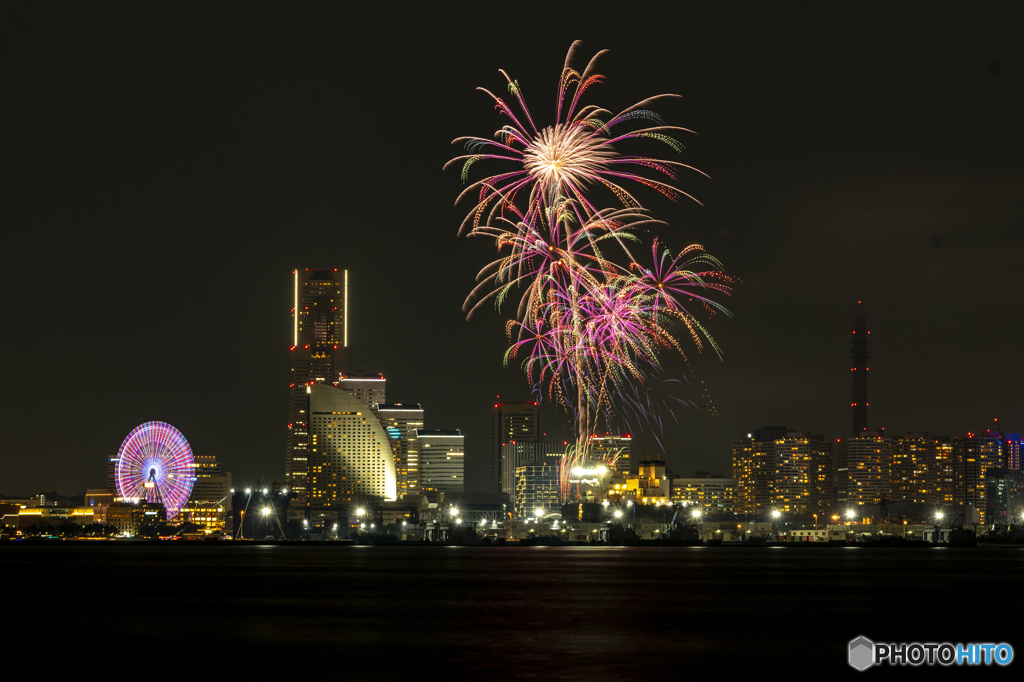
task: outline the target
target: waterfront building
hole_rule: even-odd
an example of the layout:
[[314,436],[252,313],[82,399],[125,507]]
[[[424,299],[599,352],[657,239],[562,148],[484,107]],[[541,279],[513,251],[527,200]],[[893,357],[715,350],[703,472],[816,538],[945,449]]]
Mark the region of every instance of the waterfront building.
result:
[[985,495],[986,491],[985,478],[987,470],[1003,467],[1002,454],[1002,440],[998,432],[990,431],[983,434],[968,433],[966,438],[958,437],[953,441],[954,505],[969,505],[979,511],[981,524],[987,523],[985,516]]
[[733,478],[726,478],[719,476],[702,475],[698,472],[693,478],[672,478],[671,483],[671,501],[678,504],[695,505],[706,514],[720,514],[736,512],[735,496],[737,488],[737,480]]
[[459,430],[431,429],[417,429],[420,453],[420,488],[422,492],[433,491],[443,493],[463,492],[464,488],[464,476],[465,454],[464,437]]
[[306,504],[310,432],[307,388],[316,383],[332,383],[347,371],[347,271],[298,269],[293,271],[292,292],[293,297],[291,362],[287,448],[285,463],[285,469],[288,485],[295,494],[295,503],[299,508]]
[[666,475],[666,463],[660,459],[651,460],[649,455],[644,455],[643,459],[638,462],[636,475],[629,475],[625,476],[624,498],[631,498],[640,504],[667,504],[671,499],[671,484]]
[[541,460],[528,463],[516,468],[515,476],[516,490],[514,505],[516,516],[521,519],[533,518],[538,509],[543,515],[561,508],[561,496],[559,480],[559,469],[562,456],[545,456]]
[[514,441],[537,441],[542,438],[540,412],[537,401],[532,402],[495,402],[491,410],[491,445],[488,462],[488,486],[490,492],[501,492],[506,489],[501,480],[502,472],[501,464],[502,444]]
[[515,473],[518,468],[532,462],[537,462],[547,456],[563,454],[567,445],[541,441],[513,441],[502,444],[502,473],[501,477],[502,493],[506,494],[510,499],[514,499],[517,486],[515,478]]
[[615,467],[621,474],[637,474],[636,462],[631,458],[631,434],[606,434],[602,436],[591,436],[590,441],[590,455],[592,459],[608,461],[616,458]]
[[[388,437],[376,416],[350,392],[325,383],[316,383],[306,388],[309,421],[308,490],[306,502],[310,520],[314,518],[314,511],[335,513],[362,503],[395,500],[397,492],[395,466]],[[324,518],[330,518],[330,514],[318,514]]]
[[356,398],[369,408],[373,409],[379,404],[386,404],[386,380],[381,373],[375,374],[340,374],[337,387],[352,391]]
[[403,403],[388,404],[379,401],[373,411],[388,435],[397,476],[397,495],[399,500],[418,499],[420,492],[420,446],[416,431],[424,428],[424,411],[421,405],[417,403],[401,404]]
[[892,441],[879,432],[862,432],[860,436],[848,438],[841,441],[837,461],[838,485],[838,500],[840,511],[859,506],[880,504],[885,499],[892,500]]
[[203,533],[208,535],[222,533],[225,529],[231,498],[230,492],[221,503],[216,502],[192,500],[188,501],[180,511],[176,519],[177,523],[191,523],[195,528],[195,532]]

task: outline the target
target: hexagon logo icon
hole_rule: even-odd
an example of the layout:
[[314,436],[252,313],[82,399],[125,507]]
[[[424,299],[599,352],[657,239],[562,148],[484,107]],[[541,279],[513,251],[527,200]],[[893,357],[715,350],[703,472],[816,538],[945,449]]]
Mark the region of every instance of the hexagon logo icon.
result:
[[861,636],[849,642],[848,661],[850,666],[860,671],[865,670],[873,664],[874,652],[874,643],[863,636]]

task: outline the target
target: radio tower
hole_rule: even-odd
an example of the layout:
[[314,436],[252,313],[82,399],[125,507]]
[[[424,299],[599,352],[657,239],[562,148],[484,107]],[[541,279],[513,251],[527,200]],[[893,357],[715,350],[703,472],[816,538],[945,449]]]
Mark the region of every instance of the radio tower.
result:
[[867,430],[867,375],[868,369],[867,365],[869,354],[867,348],[868,341],[867,335],[871,333],[867,330],[866,318],[863,314],[862,301],[857,302],[857,314],[853,319],[853,324],[851,348],[852,396],[852,423],[853,433],[855,437]]

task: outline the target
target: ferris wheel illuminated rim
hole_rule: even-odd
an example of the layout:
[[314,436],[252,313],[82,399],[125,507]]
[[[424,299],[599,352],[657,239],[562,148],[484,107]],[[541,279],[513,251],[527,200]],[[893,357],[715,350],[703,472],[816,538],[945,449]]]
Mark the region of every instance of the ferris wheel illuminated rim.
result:
[[145,423],[135,428],[126,438],[119,449],[116,467],[116,485],[119,496],[128,501],[144,500],[148,502],[161,502],[164,506],[168,520],[179,513],[191,495],[195,478],[194,458],[188,442],[180,431],[168,423],[155,421]]

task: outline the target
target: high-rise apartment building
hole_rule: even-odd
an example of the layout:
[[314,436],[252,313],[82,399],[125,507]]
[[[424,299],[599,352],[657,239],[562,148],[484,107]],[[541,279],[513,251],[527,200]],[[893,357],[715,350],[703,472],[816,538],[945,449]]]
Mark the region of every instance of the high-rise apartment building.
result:
[[459,430],[431,429],[417,429],[420,452],[420,489],[425,492],[430,491],[449,493],[464,491],[464,474],[465,454],[464,437]]
[[845,439],[841,442],[837,459],[838,487],[838,500],[841,511],[866,505],[880,504],[884,500],[892,500],[892,441],[879,432],[862,432],[860,436]]
[[307,510],[336,511],[366,502],[395,500],[397,495],[395,468],[388,437],[375,415],[350,392],[325,383],[314,383],[306,388],[309,431]]
[[954,505],[969,505],[978,510],[981,522],[986,523],[985,512],[986,508],[985,497],[986,491],[985,478],[988,470],[1003,467],[1002,440],[998,432],[988,431],[985,435],[969,433],[966,438],[958,437],[954,439],[953,447]]
[[634,474],[637,470],[637,466],[631,455],[631,434],[606,434],[602,436],[592,436],[590,440],[591,453],[590,457],[595,460],[607,461],[613,458],[617,458],[615,466],[618,471],[623,474]]
[[774,440],[775,477],[773,487],[773,499],[772,508],[782,512],[805,515],[817,515],[821,518],[826,518],[831,509],[832,446],[822,436],[802,432],[788,432],[785,437]]
[[367,406],[372,409],[378,404],[386,403],[386,381],[381,373],[372,375],[368,374],[342,374],[338,379],[337,387],[352,391],[353,395]]
[[955,484],[953,468],[953,444],[948,436],[936,436],[934,440],[935,453],[934,458],[935,479],[934,490],[934,503],[940,505],[952,505],[954,501],[954,492]]
[[516,491],[516,484],[515,473],[518,468],[529,464],[539,462],[547,457],[563,454],[567,446],[563,444],[559,444],[542,441],[514,441],[503,444],[502,449],[502,474],[501,478],[502,492],[508,494],[510,500],[515,499]]
[[420,443],[416,430],[424,428],[424,410],[420,404],[393,404],[377,403],[374,412],[388,435],[397,476],[397,492],[399,501],[420,495]]
[[733,445],[733,478],[737,479],[736,505],[738,513],[751,513],[767,511],[773,508],[775,497],[776,464],[775,457],[775,441],[786,437],[788,430],[786,426],[768,426],[748,433],[746,438]]
[[504,403],[498,402],[493,404],[491,412],[491,445],[488,466],[488,479],[490,492],[501,492],[504,488],[502,481],[501,457],[503,444],[513,441],[541,440],[542,436],[540,414],[540,409],[537,402]]
[[293,272],[293,292],[290,395],[287,448],[285,470],[289,486],[296,496],[295,505],[302,506],[306,503],[309,442],[308,387],[317,383],[333,384],[346,369],[347,325],[347,271],[298,269]]
[[937,503],[937,465],[936,448],[937,442],[925,433],[917,434],[909,433],[902,436],[893,438],[891,446],[892,456],[892,502]]

